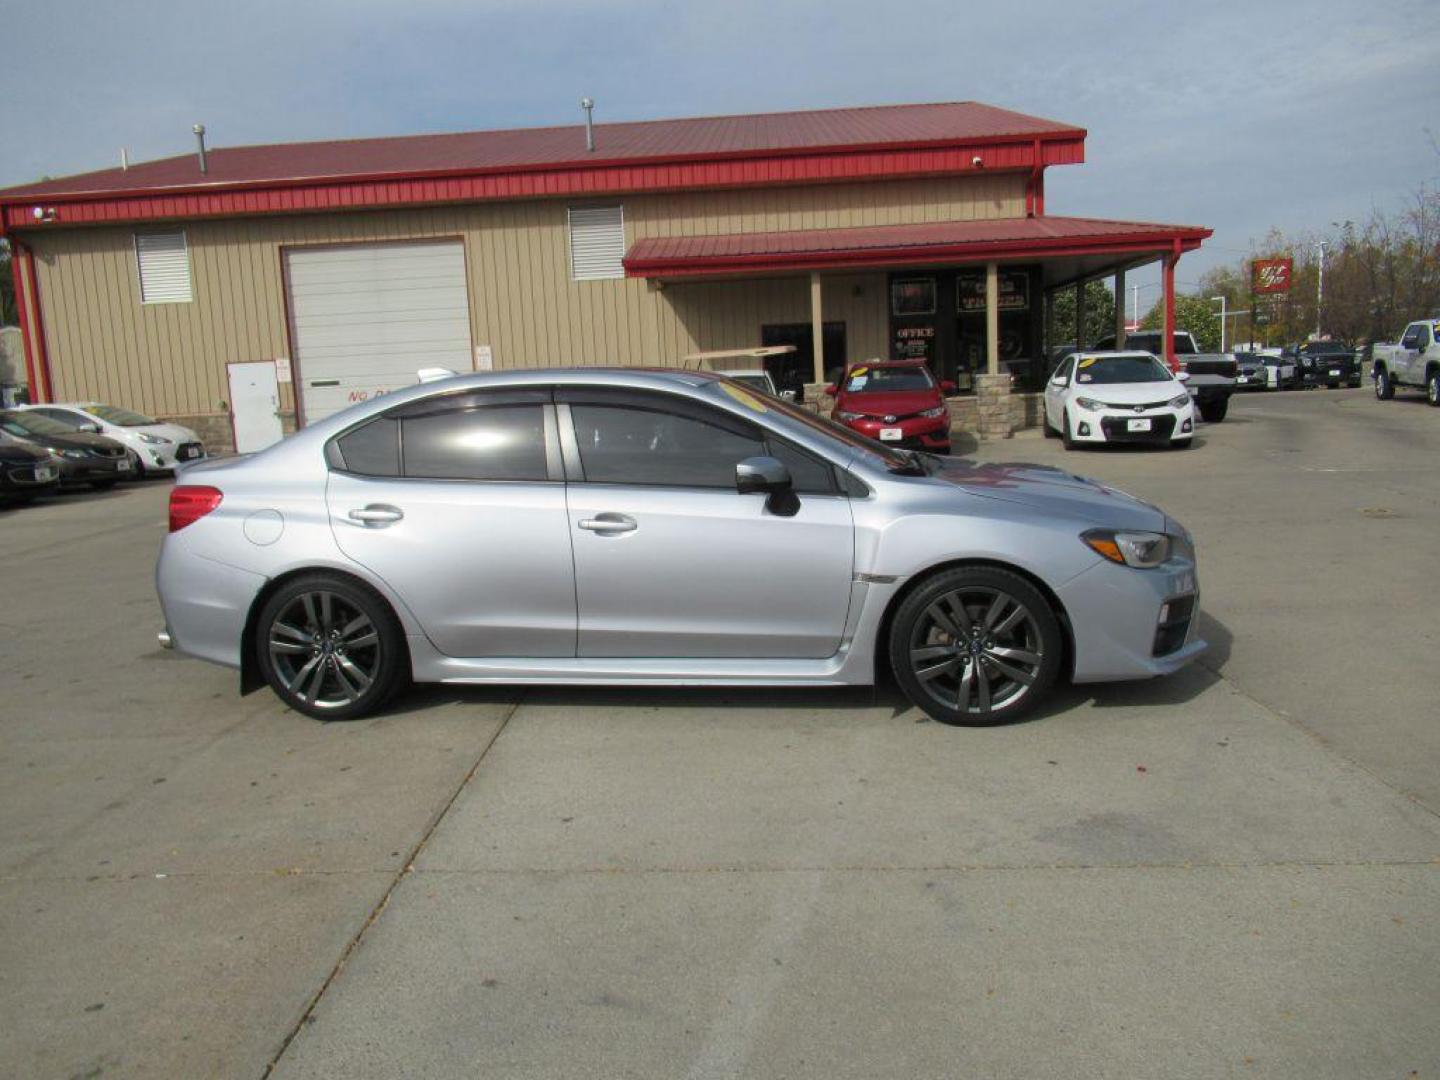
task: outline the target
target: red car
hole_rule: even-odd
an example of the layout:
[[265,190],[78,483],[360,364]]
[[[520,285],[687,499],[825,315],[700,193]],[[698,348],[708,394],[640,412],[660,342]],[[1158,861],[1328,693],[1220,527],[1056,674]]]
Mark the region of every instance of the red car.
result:
[[839,386],[826,387],[826,392],[836,397],[832,418],[857,432],[890,445],[948,455],[951,448],[949,412],[941,392],[955,389],[952,383],[937,383],[924,361],[871,361],[849,365]]

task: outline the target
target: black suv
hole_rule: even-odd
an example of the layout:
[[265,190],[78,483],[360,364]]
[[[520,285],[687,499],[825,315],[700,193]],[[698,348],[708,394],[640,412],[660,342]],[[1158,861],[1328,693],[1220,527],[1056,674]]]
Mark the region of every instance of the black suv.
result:
[[1343,384],[1353,388],[1361,386],[1361,368],[1353,350],[1338,341],[1312,341],[1285,350],[1285,354],[1296,362],[1296,380],[1300,385],[1317,387],[1323,385],[1333,389]]

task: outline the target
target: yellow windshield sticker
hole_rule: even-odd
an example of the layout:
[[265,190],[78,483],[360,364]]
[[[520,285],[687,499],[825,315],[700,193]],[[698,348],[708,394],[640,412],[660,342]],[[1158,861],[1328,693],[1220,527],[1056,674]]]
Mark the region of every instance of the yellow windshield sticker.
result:
[[868,367],[862,367],[858,367],[852,370],[851,375],[852,378],[865,376],[868,372]]
[[1096,363],[1098,358],[1090,357],[1081,360],[1079,363],[1079,368],[1084,369]]
[[722,391],[735,400],[753,411],[763,414],[769,411],[767,407],[760,399],[740,386],[726,382],[720,384]]

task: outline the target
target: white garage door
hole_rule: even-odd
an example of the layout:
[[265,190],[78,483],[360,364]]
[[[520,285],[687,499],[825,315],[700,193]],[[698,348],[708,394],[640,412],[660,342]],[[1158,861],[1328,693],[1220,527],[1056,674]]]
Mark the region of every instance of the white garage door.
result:
[[295,367],[305,422],[312,423],[354,403],[416,383],[418,369],[437,366],[464,373],[473,369],[463,247],[459,242],[417,242],[350,245],[285,252]]

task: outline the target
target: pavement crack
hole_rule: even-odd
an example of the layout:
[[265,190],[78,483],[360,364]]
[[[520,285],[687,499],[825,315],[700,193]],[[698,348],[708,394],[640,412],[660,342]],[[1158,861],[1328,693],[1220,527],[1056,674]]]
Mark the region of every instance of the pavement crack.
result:
[[489,753],[525,699],[526,694],[522,691],[502,717],[494,732],[484,745],[463,778],[426,827],[381,897],[341,952],[335,964],[296,1022],[287,1033],[261,1075],[263,1080],[271,1076],[299,1033],[312,1018],[322,999],[336,980],[371,928],[383,913],[400,884],[414,871],[414,864],[460,796],[473,779]]

